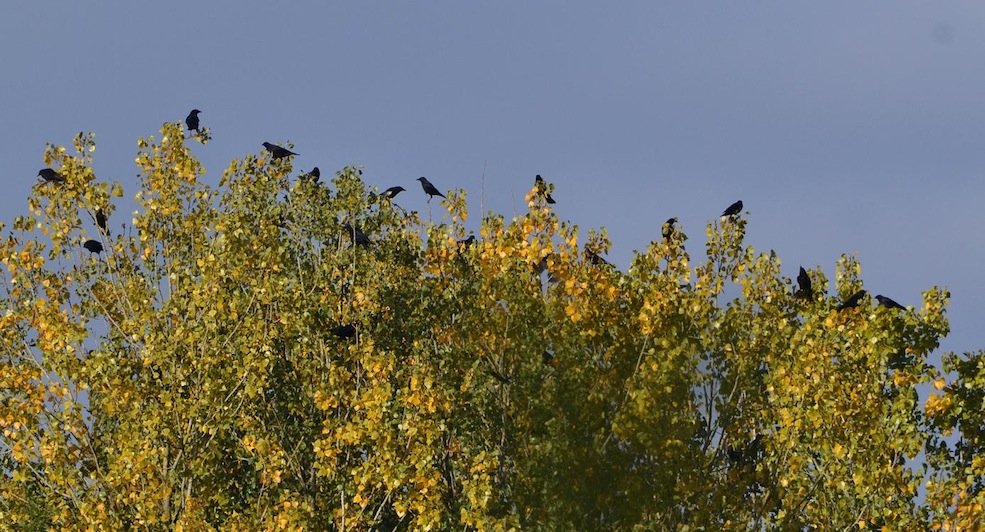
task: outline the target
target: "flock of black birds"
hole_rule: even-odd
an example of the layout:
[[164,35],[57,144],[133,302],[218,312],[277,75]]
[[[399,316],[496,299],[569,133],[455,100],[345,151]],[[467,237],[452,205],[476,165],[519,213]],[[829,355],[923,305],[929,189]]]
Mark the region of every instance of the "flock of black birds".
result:
[[[797,277],[798,287],[797,295],[809,299],[813,298],[813,293],[811,279],[806,270],[801,266]],[[369,237],[348,222],[344,222],[343,227],[357,246],[368,247],[371,243]],[[39,170],[38,176],[42,181],[38,184],[59,184],[65,182],[65,178],[51,167]],[[281,146],[263,141],[262,146],[270,153],[272,159],[285,158],[299,154]],[[859,290],[837,307],[838,311],[858,307],[866,294],[867,290]],[[535,175],[535,188],[548,204],[557,203],[550,194],[547,184],[541,175]],[[193,109],[185,119],[186,130],[200,133],[199,109]],[[428,197],[428,203],[435,196],[446,197],[424,176],[417,178]],[[739,216],[743,209],[743,202],[739,200],[727,207],[722,213],[722,218]],[[665,241],[673,236],[678,219],[674,217],[667,220],[662,226],[662,235]],[[352,338],[356,331],[354,325],[350,324],[335,328],[332,333],[343,338]],[[906,309],[891,298],[881,295],[876,295],[875,298],[881,306],[891,309]],[[103,245],[97,240],[89,239],[82,244],[89,253],[98,254],[104,250]],[[100,230],[109,235],[106,215],[98,208],[95,213],[95,221]],[[378,195],[383,198],[392,199],[405,189],[400,186],[392,186]],[[586,255],[593,265],[612,265],[595,252],[587,251]],[[320,178],[320,170],[315,166],[311,171],[300,176],[317,182]],[[470,237],[457,243],[467,247],[475,243],[475,236]],[[546,268],[546,258],[533,268],[542,273]]]

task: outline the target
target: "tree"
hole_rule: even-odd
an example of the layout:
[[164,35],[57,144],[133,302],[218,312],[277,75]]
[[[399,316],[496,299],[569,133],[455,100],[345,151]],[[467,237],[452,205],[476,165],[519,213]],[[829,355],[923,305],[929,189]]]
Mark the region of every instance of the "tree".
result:
[[[292,162],[262,153],[231,162],[216,190],[200,182],[205,170],[191,153],[180,124],[164,124],[161,141],[140,139],[138,211],[124,232],[95,233],[90,218],[97,211],[112,217],[123,185],[98,181],[92,169],[93,136],[77,136],[74,155],[49,145],[43,160],[66,180],[37,187],[0,250],[7,272],[0,316],[0,469],[0,517],[20,528],[349,529],[492,529],[516,527],[559,530],[876,528],[968,527],[982,512],[981,471],[982,354],[948,358],[958,376],[950,385],[926,359],[947,332],[945,289],[930,288],[918,309],[888,309],[864,299],[857,309],[834,309],[863,286],[858,261],[841,257],[832,287],[821,269],[812,268],[813,298],[797,297],[774,252],[758,254],[742,242],[747,220],[734,216],[708,223],[706,257],[693,267],[680,229],[638,251],[626,272],[594,259],[610,246],[604,230],[579,241],[579,227],[560,221],[535,188],[528,196],[529,213],[512,220],[489,214],[473,244],[466,240],[467,200],[462,190],[448,194],[442,223],[428,223],[372,195],[355,167],[339,171],[329,187],[309,179],[290,180]],[[931,382],[946,392],[921,405],[917,390]],[[79,245],[89,237],[102,241],[104,252],[90,255]],[[944,441],[956,429],[964,439],[952,452]],[[351,227],[371,241],[357,246]],[[918,493],[930,466],[926,498]],[[927,449],[926,464],[912,462]]]

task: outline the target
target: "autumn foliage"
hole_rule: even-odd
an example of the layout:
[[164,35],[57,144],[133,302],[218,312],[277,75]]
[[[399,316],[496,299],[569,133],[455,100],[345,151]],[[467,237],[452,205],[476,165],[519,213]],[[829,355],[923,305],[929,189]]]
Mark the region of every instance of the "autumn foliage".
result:
[[[93,138],[77,136],[74,151],[49,145],[43,160],[66,180],[37,186],[0,247],[5,272],[0,313],[0,520],[16,529],[447,530],[477,529],[628,530],[804,529],[971,530],[981,526],[985,467],[985,355],[946,355],[943,367],[936,367],[938,340],[948,333],[946,289],[932,288],[906,310],[885,308],[866,296],[857,308],[835,308],[863,286],[860,263],[843,255],[832,273],[809,267],[813,293],[797,293],[774,253],[758,253],[744,243],[745,215],[710,221],[704,253],[694,262],[682,227],[648,244],[623,270],[596,259],[610,246],[604,232],[588,232],[558,219],[536,187],[527,197],[529,212],[511,220],[490,213],[469,242],[465,192],[455,189],[430,204],[439,223],[428,223],[375,193],[356,168],[345,168],[329,183],[296,177],[289,158],[273,160],[264,152],[231,162],[215,189],[203,183],[204,170],[179,124],[165,124],[159,140],[140,140],[138,211],[131,217],[115,209],[124,186],[98,180],[92,169]],[[110,232],[95,229],[97,209],[110,218]],[[371,243],[358,246],[345,223],[367,235]],[[90,254],[80,243],[92,237],[105,251]]]

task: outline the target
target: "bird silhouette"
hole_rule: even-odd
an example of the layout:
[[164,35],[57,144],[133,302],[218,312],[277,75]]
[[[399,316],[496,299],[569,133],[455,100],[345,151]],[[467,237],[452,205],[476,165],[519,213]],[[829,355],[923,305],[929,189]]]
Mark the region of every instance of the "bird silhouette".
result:
[[285,158],[294,155],[300,155],[292,151],[277,145],[272,144],[268,142],[264,142],[263,145],[271,154],[272,158],[275,159]]
[[185,121],[186,126],[189,131],[193,130],[197,132],[199,131],[199,123],[200,125],[198,114],[202,112],[197,109],[193,109],[186,118]]
[[336,328],[332,330],[333,334],[341,338],[350,338],[354,337],[356,333],[356,327],[352,324],[348,324]]
[[743,209],[743,203],[740,199],[731,205],[722,213],[721,217],[726,217],[738,215]]
[[109,231],[107,225],[107,219],[106,215],[102,211],[102,210],[97,208],[95,215],[95,220],[98,227],[109,235]]
[[371,243],[371,241],[363,232],[349,224],[348,222],[344,222],[343,227],[355,244],[359,246],[368,247]]
[[401,186],[394,186],[387,189],[379,195],[388,199],[392,199],[401,192],[406,190]]
[[810,299],[812,296],[812,285],[811,278],[803,267],[800,267],[798,277],[797,275],[797,280],[799,287],[798,295]]
[[841,304],[838,306],[836,310],[845,310],[845,309],[858,307],[861,300],[867,293],[865,290],[859,290]]
[[606,260],[596,253],[591,251],[586,250],[587,257],[592,265],[601,266],[612,266],[612,264]]
[[678,220],[676,217],[672,217],[665,222],[662,227],[662,236],[665,241],[669,241],[675,230],[674,227]]
[[318,183],[320,179],[320,169],[317,167],[315,167],[309,172],[301,175],[300,178],[305,179],[311,179],[313,182]]
[[60,183],[65,181],[65,177],[60,174],[51,168],[45,168],[39,171],[38,176],[42,178],[45,182],[49,182]]
[[91,253],[99,254],[103,251],[103,247],[101,243],[95,240],[89,239],[82,246]]
[[900,309],[905,310],[905,307],[901,305],[892,299],[888,297],[881,295],[877,295],[876,298],[881,306],[891,309]]
[[548,204],[555,204],[556,202],[552,197],[548,191],[547,185],[543,178],[539,175],[535,175],[535,185],[539,194],[544,195]]
[[439,196],[445,198],[445,196],[430,182],[426,178],[422,176],[417,179],[421,184],[424,191],[429,195],[428,202],[435,196]]

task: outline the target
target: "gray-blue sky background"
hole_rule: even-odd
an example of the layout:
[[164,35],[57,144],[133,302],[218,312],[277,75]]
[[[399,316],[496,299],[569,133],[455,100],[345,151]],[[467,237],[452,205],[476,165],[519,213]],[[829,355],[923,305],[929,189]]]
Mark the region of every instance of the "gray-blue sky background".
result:
[[317,166],[329,174],[347,164],[364,165],[368,184],[408,188],[397,202],[409,209],[425,210],[425,196],[413,179],[424,174],[440,189],[463,188],[469,192],[473,229],[479,217],[480,177],[485,166],[485,207],[510,216],[539,173],[556,185],[557,212],[583,228],[606,226],[614,243],[609,258],[625,268],[633,252],[659,237],[661,222],[678,215],[698,259],[706,223],[738,198],[749,211],[748,242],[761,251],[777,250],[787,275],[795,277],[798,265],[822,267],[831,280],[840,253],[857,253],[867,288],[908,305],[920,305],[920,291],[939,284],[952,289],[951,334],[942,347],[960,352],[985,346],[978,302],[985,300],[980,270],[985,252],[983,129],[985,122],[985,4],[974,2],[783,2],[742,3],[580,2],[262,3],[244,2],[72,3],[24,2],[6,4],[0,23],[0,175],[4,181],[0,219],[8,224],[23,211],[47,141],[68,146],[77,131],[97,133],[96,172],[101,179],[122,181],[126,195],[112,225],[129,220],[136,183],[136,138],[155,134],[163,121],[180,121],[195,106],[215,140],[193,147],[215,182],[231,159],[260,151],[262,141],[295,143],[297,171]]

